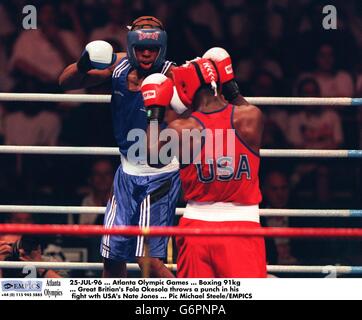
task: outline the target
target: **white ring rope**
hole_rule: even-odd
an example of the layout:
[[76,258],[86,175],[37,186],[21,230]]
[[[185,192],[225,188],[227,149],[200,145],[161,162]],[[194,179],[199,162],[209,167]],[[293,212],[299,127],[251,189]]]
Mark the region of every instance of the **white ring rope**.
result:
[[[362,105],[362,98],[338,97],[331,98],[311,97],[244,97],[249,103],[257,105],[280,105],[287,106],[285,105],[293,106],[297,105],[310,106],[315,105],[324,106],[328,105],[335,106],[339,106]],[[111,95],[81,94],[55,94],[33,93],[0,93],[0,101],[27,101],[50,102],[66,102],[89,103],[109,103],[111,100]]]
[[120,156],[119,148],[109,147],[69,147],[55,146],[57,147],[51,146],[28,146],[2,145],[0,148],[0,153],[6,153],[29,154],[38,154],[61,155],[101,155],[116,156]]
[[65,102],[86,103],[108,103],[112,100],[110,95],[85,94],[55,94],[23,93],[0,93],[0,101],[22,101],[26,102],[26,101],[49,102]]
[[[362,98],[311,98],[289,97],[246,97],[249,103],[259,105],[273,105],[294,106],[298,105],[309,106],[317,105],[322,106],[341,106],[362,105]],[[111,95],[69,94],[49,94],[27,93],[0,93],[0,101],[23,101],[56,102],[101,103],[110,103]],[[112,155],[119,156],[119,148],[89,147],[48,147],[26,146],[0,146],[0,153],[41,154],[88,155]],[[362,150],[286,150],[282,149],[268,150],[260,150],[261,157],[310,157],[339,158],[362,157]],[[43,206],[24,206],[0,205],[0,213],[20,212],[41,213],[82,214],[104,214],[105,208],[101,207]],[[362,216],[362,210],[318,210],[296,209],[261,209],[259,213],[263,216],[308,216],[331,217],[339,217]],[[287,266],[269,265],[267,271],[273,273],[317,273],[358,274],[362,274],[362,267],[356,266]],[[22,268],[26,266],[58,270],[70,269],[77,270],[103,270],[103,263],[51,262],[20,262],[0,261],[0,268]],[[138,264],[128,264],[128,270],[139,270]],[[177,214],[182,214],[185,209],[177,208]],[[176,265],[166,265],[173,270],[176,270]]]
[[[330,274],[334,273],[339,274],[362,274],[362,266],[340,266],[328,265],[324,266],[280,265],[268,265],[266,270],[270,273],[319,273]],[[31,267],[56,270],[103,270],[103,263],[75,262],[22,262],[4,261],[0,261],[0,268],[21,269],[25,267]],[[133,271],[140,271],[138,264],[131,263],[127,265],[127,269]],[[177,264],[166,264],[166,267],[176,272]]]
[[[39,214],[104,214],[106,207],[76,206],[38,206],[28,205],[30,206],[22,205],[0,205],[0,213],[12,213],[23,212]],[[282,216],[305,217],[362,217],[362,210],[338,209],[260,209],[260,216]],[[185,208],[176,208],[176,215],[183,215]]]
[[[26,146],[4,145],[0,145],[0,153],[32,154],[62,155],[71,155],[118,156],[120,155],[119,149],[112,147],[74,147],[52,146]],[[260,157],[287,157],[304,158],[308,157],[317,158],[362,158],[362,150],[323,150],[301,149],[260,149]]]

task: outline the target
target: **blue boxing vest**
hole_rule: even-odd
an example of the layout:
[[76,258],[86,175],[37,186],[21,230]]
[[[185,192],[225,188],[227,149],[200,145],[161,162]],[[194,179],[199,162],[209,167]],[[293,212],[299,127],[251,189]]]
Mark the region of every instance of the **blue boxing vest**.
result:
[[[126,56],[119,63],[113,72],[112,81],[112,92],[111,107],[113,126],[114,135],[121,154],[122,163],[125,171],[130,174],[150,174],[176,170],[176,168],[172,168],[172,170],[168,170],[167,166],[162,169],[155,169],[147,166],[143,166],[145,170],[138,171],[140,170],[139,166],[135,167],[131,165],[132,169],[128,170],[129,164],[127,160],[127,153],[129,149],[135,142],[133,141],[128,141],[127,137],[130,130],[135,129],[143,129],[146,133],[147,127],[147,123],[146,110],[143,102],[142,93],[139,91],[130,91],[128,88],[128,83],[127,81],[128,75],[131,70],[131,66]],[[173,63],[169,61],[165,61],[159,73],[165,74]]]

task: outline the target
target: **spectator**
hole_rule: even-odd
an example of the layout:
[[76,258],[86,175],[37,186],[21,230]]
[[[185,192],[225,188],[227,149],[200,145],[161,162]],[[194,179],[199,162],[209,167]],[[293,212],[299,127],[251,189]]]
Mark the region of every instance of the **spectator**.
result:
[[200,25],[205,26],[209,29],[210,33],[209,36],[212,36],[215,40],[220,41],[222,38],[222,34],[223,32],[219,14],[216,7],[211,1],[207,0],[198,0],[194,1],[188,11],[188,16],[191,21],[196,25]]
[[[4,235],[0,235],[0,261],[4,261],[7,256],[12,252],[12,244],[19,240],[21,237],[20,235],[2,234]],[[14,213],[10,214],[5,217],[4,223],[17,224],[32,224],[33,220],[31,215],[32,214],[19,212],[20,213]],[[0,271],[0,278],[1,276],[1,269]]]
[[315,78],[320,88],[320,96],[325,97],[352,97],[354,93],[354,86],[352,78],[348,72],[339,69],[336,60],[336,55],[334,47],[329,43],[321,43],[319,46],[314,58],[315,60],[315,70],[311,73],[305,73],[300,76],[296,86],[300,87],[299,82],[308,77]]
[[10,91],[14,84],[14,80],[11,75],[8,62],[9,60],[9,49],[16,30],[15,25],[11,16],[10,11],[11,11],[7,4],[0,4],[0,22],[1,20],[0,29],[0,82],[0,91]]
[[[359,72],[357,76],[356,85],[356,96],[358,97],[362,97],[362,62],[360,62],[358,66]],[[357,119],[357,125],[359,132],[359,145],[361,149],[362,147],[362,111],[359,107]],[[360,54],[362,54],[362,48],[360,51]]]
[[7,52],[6,53],[7,49],[5,46],[3,41],[2,40],[1,35],[0,38],[0,68],[2,72],[0,74],[0,91],[10,91],[14,84],[14,81],[11,76],[8,63],[9,59]]
[[[197,25],[192,21],[190,19],[187,14],[188,8],[183,2],[170,2],[169,0],[167,9],[169,13],[169,15],[165,21],[165,24],[168,31],[168,55],[173,58],[171,59],[179,64],[184,63],[186,57],[193,57],[198,56],[210,48],[210,42],[214,41],[207,26],[201,25]],[[182,43],[186,45],[179,45]]]
[[[259,70],[253,77],[251,83],[251,95],[257,97],[267,97],[278,96],[279,90],[279,83],[277,79],[269,72],[265,70]],[[277,106],[268,106],[263,108],[263,112],[265,116],[265,122],[267,127],[268,132],[273,132],[278,135],[282,132],[284,142],[289,129],[289,114],[285,108],[280,108]],[[269,137],[267,137],[267,133],[264,131],[264,138],[270,140],[276,140]],[[272,146],[272,143],[267,144]]]
[[251,93],[253,96],[268,97],[277,95],[279,91],[279,84],[275,76],[270,72],[264,69],[261,69],[254,73],[251,79]]
[[95,29],[92,33],[90,37],[90,41],[97,40],[101,40],[110,41],[114,42],[117,46],[117,51],[125,51],[127,47],[126,45],[127,41],[127,34],[128,30],[127,27],[126,22],[131,20],[128,13],[127,8],[123,0],[112,0],[109,6],[107,6],[108,20],[107,24],[101,27]]
[[71,30],[78,39],[78,40],[82,48],[87,42],[87,36],[84,31],[85,29],[81,22],[79,15],[82,13],[83,14],[82,8],[80,6],[80,1],[61,1],[58,6],[57,9],[64,20],[62,25],[62,19],[59,19],[58,23],[66,28]]
[[353,82],[351,75],[347,72],[342,70],[338,70],[337,67],[335,50],[331,44],[326,43],[321,45],[318,50],[316,58],[316,69],[314,74],[319,85],[321,89],[321,96],[345,96],[349,97],[353,96],[354,91]]
[[356,84],[356,95],[357,97],[361,97],[362,95],[362,72],[358,74]]
[[[112,120],[111,115],[111,111],[107,103],[100,103],[96,104],[92,103],[82,103],[79,107],[73,108],[64,114],[63,120],[62,131],[60,135],[60,140],[62,144],[80,146],[114,146],[115,144],[112,126],[105,126],[104,123],[111,123]],[[111,90],[111,84],[109,80],[103,84],[93,87],[87,89],[87,93],[92,94],[109,94]]]
[[[34,222],[32,215],[30,213],[22,212],[18,212],[16,213],[12,213],[6,216],[4,223],[13,224],[33,224]],[[12,235],[8,234],[10,235],[2,235],[0,236],[0,240],[3,241],[11,243],[15,242],[20,239],[21,235]]]
[[[343,142],[343,133],[340,115],[335,111],[325,107],[319,106],[316,107],[306,106],[302,110],[291,116],[288,137],[290,142],[293,147],[298,148],[323,149],[337,149]],[[306,78],[298,84],[298,96],[305,97],[320,97],[320,89],[317,81],[312,78]]]
[[[95,161],[92,166],[91,170],[91,174],[89,178],[89,184],[90,188],[87,196],[83,198],[82,202],[82,206],[97,206],[102,207],[106,206],[108,201],[112,186],[114,173],[114,169],[113,165],[111,161],[106,159],[101,159]],[[85,215],[80,215],[79,220],[79,224],[102,224],[103,220],[103,215],[91,214]]]
[[175,4],[171,3],[170,1],[164,0],[150,0],[149,2],[153,7],[155,11],[154,12],[154,16],[155,16],[161,21],[163,21],[164,25],[165,25],[167,30],[169,30],[168,27],[169,23],[169,19],[172,19],[175,14],[174,8]]
[[3,261],[6,256],[11,253],[12,248],[10,243],[9,242],[5,240],[1,240],[0,243],[0,261]]
[[277,124],[271,119],[267,117],[266,118],[264,124],[264,130],[262,140],[262,148],[269,149],[284,149],[289,147],[285,136],[283,132]]
[[3,144],[4,144],[4,126],[5,112],[5,108],[0,103],[0,145]]
[[[21,241],[24,236],[18,235],[5,234],[0,236],[0,261],[7,259],[7,261],[53,261],[64,262],[65,258],[61,248],[55,239],[57,237],[48,237],[26,236],[25,239],[25,244],[22,245]],[[30,213],[22,212],[8,214],[3,223],[16,224],[33,224],[36,222]],[[45,277],[59,277],[61,275],[67,275],[66,271],[55,273],[49,270]],[[11,273],[11,270],[7,270],[9,278],[12,274],[15,277],[23,277],[19,271],[15,269],[15,273]],[[58,250],[58,255],[55,257],[51,250],[55,248]],[[37,270],[39,275],[44,277],[42,274],[45,274],[45,270]],[[32,250],[25,249],[32,245]],[[43,253],[42,246],[46,248]],[[18,250],[20,249],[24,249],[26,250]]]
[[0,38],[8,37],[9,36],[15,33],[16,29],[14,22],[11,18],[12,18],[9,11],[9,6],[13,6],[10,4],[1,3],[0,6],[0,19],[2,22],[0,26]]
[[[272,46],[277,47],[284,33],[285,25],[284,18],[279,9],[276,8],[271,1],[267,0],[248,0],[247,13],[252,22],[252,36],[253,34],[251,45],[258,46],[262,43]],[[256,20],[259,23],[255,23]]]
[[275,78],[279,80],[283,77],[283,73],[281,67],[277,61],[271,57],[269,53],[266,50],[266,48],[258,47],[253,50],[249,56],[245,59],[240,60],[236,67],[236,79],[240,82],[245,82],[251,79],[251,76],[256,73],[260,70],[265,70],[271,74]]
[[[362,47],[362,14],[361,16],[362,8],[362,3],[359,1],[347,1],[343,3],[346,8],[346,23],[348,23],[351,31],[354,36],[354,38],[357,42],[357,44],[361,49]],[[356,14],[358,11],[360,14]]]
[[[267,173],[262,185],[263,199],[263,207],[274,209],[287,209],[290,205],[290,184],[287,177],[282,171],[272,170]],[[266,242],[267,252],[267,259],[270,264],[295,264],[297,261],[293,254],[290,239],[286,238],[275,238]],[[289,221],[288,217],[267,217],[263,219],[264,223],[263,224],[269,227],[289,227]]]
[[5,144],[10,145],[25,145],[54,146],[58,144],[58,137],[60,132],[61,124],[59,116],[55,112],[47,111],[41,108],[38,103],[30,103],[21,111],[17,111],[7,114],[4,121],[4,134]]
[[[228,51],[233,52],[237,59],[246,48],[249,46],[253,38],[252,29],[253,24],[251,19],[246,11],[241,9],[234,9],[229,13],[227,18],[225,22],[227,30],[225,35],[227,38],[225,39],[228,47]],[[235,67],[239,64],[235,63]]]
[[[11,244],[11,249],[6,251],[9,253],[5,256],[5,261],[13,261],[36,262],[43,262],[42,252],[39,238],[35,236],[31,235],[22,236],[16,241]],[[23,269],[10,269],[2,268],[2,278],[22,278],[26,276],[32,276],[32,274],[25,273]],[[37,277],[46,278],[59,278],[60,276],[57,272],[47,269],[38,268],[33,276]]]
[[[290,130],[288,136],[290,144],[295,148],[310,149],[338,149],[344,141],[340,115],[335,111],[322,106],[313,107],[307,106],[291,117],[290,122]],[[298,188],[306,184],[310,186],[314,190],[313,195],[313,200],[321,205],[327,205],[331,196],[330,192],[331,182],[330,177],[332,176],[330,167],[325,163],[319,163],[315,161],[308,161],[297,166],[293,174],[292,178],[294,185],[298,185]],[[308,97],[312,96],[316,97],[320,97],[320,90],[317,82],[312,78],[306,78],[298,85],[298,95],[302,97]]]
[[58,27],[56,14],[54,4],[45,2],[38,6],[38,29],[22,31],[15,43],[10,64],[13,72],[29,75],[41,82],[45,86],[51,88],[57,87],[57,80],[59,75],[65,67],[67,65],[75,61],[81,52],[81,44],[76,34],[71,31],[62,29]]
[[[114,169],[112,162],[107,159],[99,159],[94,161],[91,167],[91,173],[88,181],[89,185],[89,193],[82,199],[82,206],[90,206],[105,207],[107,204],[113,183]],[[88,261],[100,261],[99,248],[100,237],[93,237],[91,238],[79,238],[75,240],[79,246],[87,249]],[[103,224],[104,215],[94,214],[82,214],[78,216],[70,215],[68,221],[71,225],[75,223],[82,224],[88,224],[86,225],[96,224],[100,225]]]

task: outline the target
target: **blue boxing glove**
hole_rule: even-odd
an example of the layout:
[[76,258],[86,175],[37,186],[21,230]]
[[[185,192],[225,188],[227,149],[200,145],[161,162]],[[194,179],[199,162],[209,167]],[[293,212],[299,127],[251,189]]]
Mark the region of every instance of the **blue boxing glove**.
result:
[[115,62],[117,57],[115,53],[113,53],[113,48],[108,42],[100,40],[96,40],[91,42],[87,44],[80,58],[77,63],[77,67],[80,73],[85,73],[92,69],[97,69],[102,70],[107,68],[111,66]]

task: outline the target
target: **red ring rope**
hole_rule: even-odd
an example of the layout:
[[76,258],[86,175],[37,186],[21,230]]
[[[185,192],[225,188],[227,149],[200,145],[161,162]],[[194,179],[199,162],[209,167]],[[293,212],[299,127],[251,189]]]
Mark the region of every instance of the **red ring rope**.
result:
[[96,225],[37,225],[15,224],[0,224],[0,234],[56,234],[82,236],[87,235],[112,235],[135,236],[139,235],[154,236],[246,236],[283,237],[296,238],[294,237],[305,238],[337,238],[341,237],[358,238],[362,238],[362,228],[270,228],[222,228],[218,229],[212,228],[196,228],[174,227],[152,227],[142,229],[136,226],[116,227],[109,229]]

